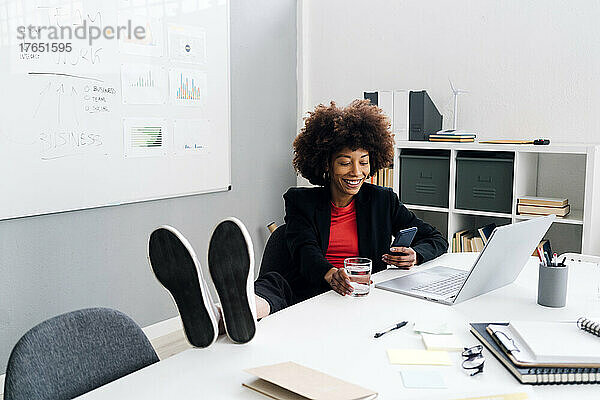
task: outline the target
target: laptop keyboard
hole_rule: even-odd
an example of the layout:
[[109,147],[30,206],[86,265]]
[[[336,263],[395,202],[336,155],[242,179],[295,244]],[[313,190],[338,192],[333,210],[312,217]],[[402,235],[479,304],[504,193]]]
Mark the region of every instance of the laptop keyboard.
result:
[[443,296],[453,293],[457,292],[463,284],[466,277],[469,271],[462,271],[443,279],[426,284],[416,286],[411,289],[429,293],[437,294]]

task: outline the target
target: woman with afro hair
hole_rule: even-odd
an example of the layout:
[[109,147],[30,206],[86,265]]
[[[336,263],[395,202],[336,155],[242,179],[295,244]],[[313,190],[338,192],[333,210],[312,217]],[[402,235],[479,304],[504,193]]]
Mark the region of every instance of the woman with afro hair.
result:
[[[366,183],[367,179],[381,169],[392,164],[394,140],[389,130],[389,121],[379,108],[370,104],[367,100],[356,100],[344,108],[339,108],[332,102],[329,106],[319,105],[305,120],[305,125],[293,143],[294,153],[293,164],[297,172],[317,187],[305,188],[291,188],[284,194],[285,206],[285,238],[291,257],[291,265],[281,266],[280,273],[267,272],[254,283],[258,309],[263,316],[331,289],[342,295],[351,294],[352,288],[343,267],[343,259],[357,256],[369,258],[373,263],[373,273],[384,270],[390,265],[406,269],[439,256],[447,251],[448,243],[436,229],[418,218],[402,204],[393,190]],[[410,248],[390,248],[392,236],[400,230],[417,226],[417,233]]]

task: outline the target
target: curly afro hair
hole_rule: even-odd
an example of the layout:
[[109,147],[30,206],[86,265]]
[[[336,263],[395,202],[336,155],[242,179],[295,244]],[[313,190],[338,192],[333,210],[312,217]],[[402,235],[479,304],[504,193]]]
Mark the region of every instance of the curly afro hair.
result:
[[318,105],[305,119],[305,124],[293,143],[294,152],[293,165],[296,171],[308,180],[311,184],[324,186],[328,183],[326,172],[332,156],[344,148],[348,148],[353,151],[360,148],[368,151],[370,164],[370,175],[374,174],[379,170],[390,165],[393,161],[394,147],[393,136],[390,131],[390,121],[377,106],[371,105],[368,100],[356,100],[344,108],[338,108],[335,103],[331,101],[330,106]]

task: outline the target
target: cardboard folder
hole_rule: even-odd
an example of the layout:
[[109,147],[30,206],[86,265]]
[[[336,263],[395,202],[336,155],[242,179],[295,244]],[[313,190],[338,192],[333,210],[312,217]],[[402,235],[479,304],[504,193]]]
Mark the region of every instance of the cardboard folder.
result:
[[308,399],[315,400],[325,399],[330,400],[362,400],[373,399],[377,398],[377,393],[373,391],[292,362],[286,362],[277,364],[248,369],[244,371],[259,378],[247,383],[243,383],[244,386],[277,400],[304,400]]

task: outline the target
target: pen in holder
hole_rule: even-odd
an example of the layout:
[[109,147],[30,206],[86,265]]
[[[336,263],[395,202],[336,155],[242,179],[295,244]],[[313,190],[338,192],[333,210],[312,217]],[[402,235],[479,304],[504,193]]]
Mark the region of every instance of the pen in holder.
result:
[[566,306],[566,301],[568,274],[568,266],[563,264],[557,264],[557,266],[541,264],[540,262],[539,268],[538,292],[537,303],[544,306],[557,308]]

